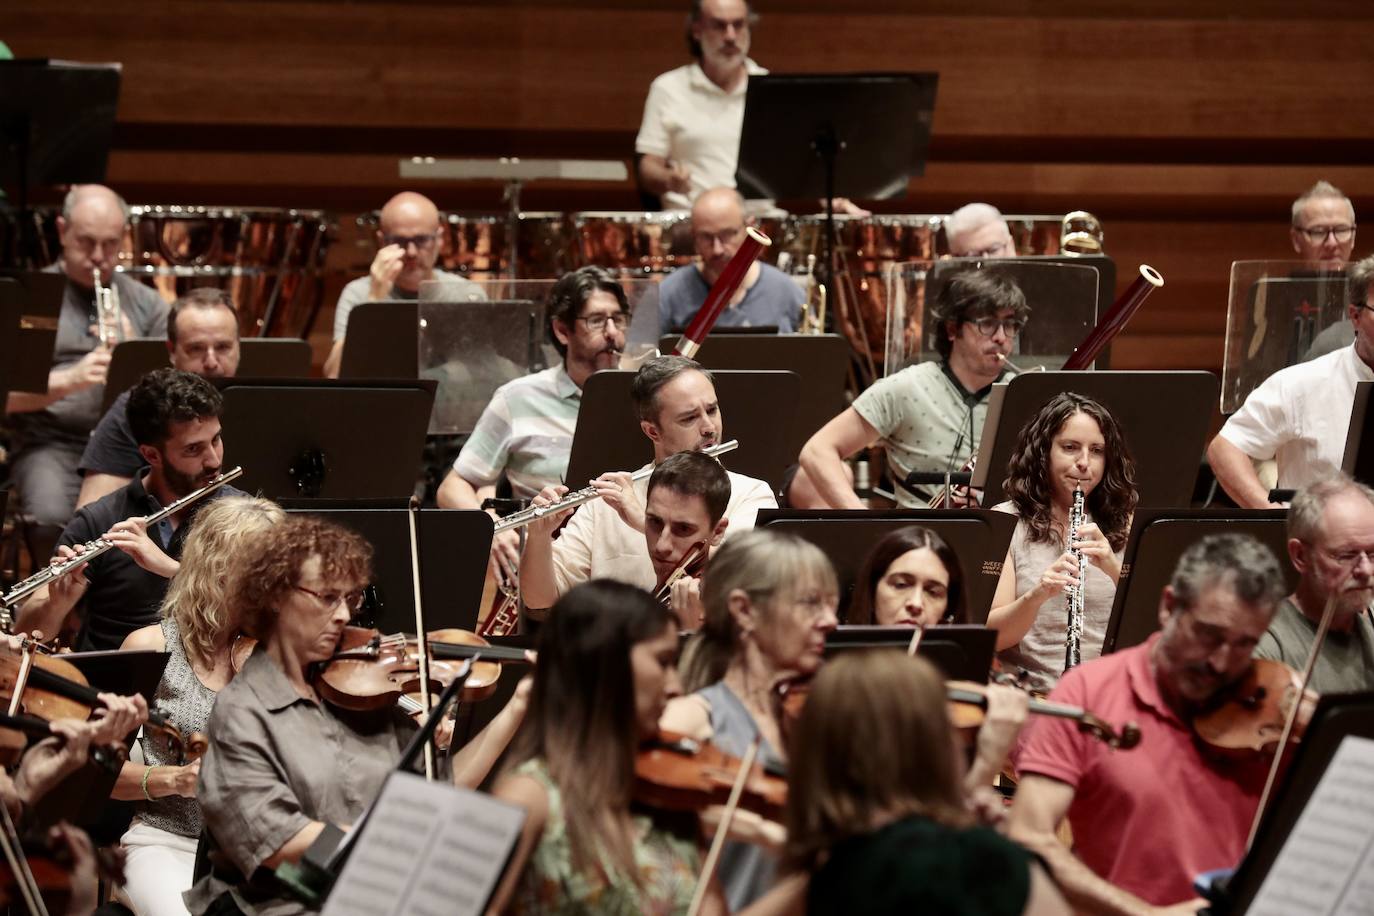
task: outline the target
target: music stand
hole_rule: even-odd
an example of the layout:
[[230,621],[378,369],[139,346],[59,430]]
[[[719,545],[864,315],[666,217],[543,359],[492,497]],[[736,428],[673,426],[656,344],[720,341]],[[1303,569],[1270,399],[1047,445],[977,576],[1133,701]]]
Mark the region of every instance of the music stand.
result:
[[[724,422],[724,438],[739,438],[739,448],[723,457],[723,464],[736,473],[765,480],[775,491],[804,443],[804,430],[799,430],[794,409],[800,395],[800,381],[796,373],[781,371],[725,371],[712,372]],[[575,490],[605,472],[636,470],[654,457],[651,444],[642,431],[628,395],[635,372],[620,370],[604,370],[593,373],[585,382],[565,481]]]
[[1367,423],[1370,413],[1369,407],[1371,395],[1374,391],[1374,383],[1359,380],[1356,384],[1355,395],[1346,440],[1346,445],[1341,467],[1343,471],[1361,483],[1369,484],[1374,483],[1374,424]]
[[[350,311],[344,347],[340,362],[340,378],[355,379],[393,379],[419,377],[420,300],[383,300],[361,303]],[[543,334],[543,304],[525,300],[507,300],[487,301],[477,300],[460,303],[465,307],[481,307],[502,306],[508,311],[523,311],[531,313],[526,323],[535,328],[535,336]],[[441,300],[426,300],[427,306]]]
[[1189,506],[1220,390],[1217,378],[1207,371],[1057,371],[1020,374],[1006,384],[993,386],[973,476],[973,486],[984,489],[984,504],[991,507],[1002,501],[1006,468],[1022,428],[1055,394],[1074,391],[1102,403],[1117,420],[1136,465],[1140,506]]
[[755,526],[796,535],[821,548],[834,566],[840,589],[840,620],[844,619],[853,595],[856,577],[874,544],[891,531],[911,525],[927,526],[945,540],[958,558],[965,587],[964,603],[968,621],[981,625],[986,621],[1017,519],[1011,514],[984,509],[940,510],[936,509],[834,510],[764,509],[758,515]]
[[[947,679],[986,683],[995,653],[997,630],[981,625],[940,625],[926,629],[916,653],[936,665]],[[826,637],[825,655],[829,658],[847,651],[881,649],[906,651],[913,636],[914,628],[894,626],[840,626]]]
[[[424,509],[418,513],[417,530],[422,575],[421,592],[428,630],[448,628],[475,630],[491,544],[493,520],[481,510]],[[386,633],[415,631],[414,597],[409,536],[408,508],[394,501],[332,500],[282,500],[289,512],[319,517],[351,529],[363,537],[374,549],[372,582],[379,600],[367,618],[356,621],[361,625],[376,628]]]
[[30,235],[34,227],[28,218],[28,189],[59,184],[102,183],[105,179],[108,151],[111,144],[120,85],[121,64],[89,64],[39,59],[0,61],[0,142],[7,154],[0,157],[0,185],[14,187],[21,218],[22,252],[33,251]]
[[[778,370],[795,372],[800,380],[800,400],[797,406],[798,429],[808,437],[847,407],[844,392],[851,352],[848,340],[837,334],[797,334],[761,336],[732,330],[727,332],[713,331],[694,358],[709,370]],[[660,341],[659,352],[672,352],[679,335],[665,335]]]
[[865,74],[752,75],[748,80],[735,183],[743,194],[754,197],[824,199],[826,208],[825,255],[822,274],[829,282],[834,263],[834,198],[884,199],[903,195],[912,176],[922,175],[929,143],[938,78],[937,73],[877,73]]
[[1158,615],[1162,590],[1170,582],[1181,555],[1203,537],[1220,534],[1250,534],[1266,545],[1274,554],[1284,572],[1286,587],[1291,591],[1296,585],[1298,576],[1288,561],[1286,525],[1287,510],[1201,509],[1144,508],[1136,510],[1122,561],[1122,569],[1105,635],[1103,655],[1142,643],[1159,628]]
[[[311,350],[308,342],[297,338],[245,338],[240,340],[240,360],[236,374],[240,377],[256,379],[304,379],[310,376]],[[167,342],[164,338],[138,338],[119,342],[112,352],[103,396],[102,413],[108,410],[121,393],[130,388],[149,372],[169,365]]]
[[0,277],[0,408],[11,391],[45,393],[53,361],[59,318],[66,280],[66,275],[31,271],[22,271]]
[[329,380],[286,380],[265,383],[248,379],[229,378],[211,380],[224,392],[222,422],[227,439],[226,460],[246,468],[239,488],[271,498],[408,499],[415,490],[436,384],[433,380],[409,380],[358,382]]
[[1374,692],[1321,695],[1311,721],[1293,755],[1292,762],[1262,818],[1253,844],[1208,912],[1240,915],[1249,912],[1297,914],[1355,913],[1367,910],[1370,897],[1371,839],[1370,821],[1365,814],[1371,747],[1374,743]]

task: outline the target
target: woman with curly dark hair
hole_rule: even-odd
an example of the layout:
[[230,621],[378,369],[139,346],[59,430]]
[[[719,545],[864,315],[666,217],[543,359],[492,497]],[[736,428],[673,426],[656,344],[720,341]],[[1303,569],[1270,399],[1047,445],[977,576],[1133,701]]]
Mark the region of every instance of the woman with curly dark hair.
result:
[[1076,562],[1068,551],[1067,532],[1075,487],[1084,493],[1084,520],[1075,543],[1085,557],[1082,659],[1099,656],[1120,572],[1122,555],[1137,500],[1135,466],[1119,426],[1106,407],[1083,395],[1065,391],[1051,399],[1021,430],[1003,488],[1009,500],[993,508],[1020,516],[1000,578],[987,623],[998,630],[999,659],[1012,671],[1026,671],[1032,689],[1048,691],[1063,671],[1065,660],[1066,620],[1066,591],[1079,584]]

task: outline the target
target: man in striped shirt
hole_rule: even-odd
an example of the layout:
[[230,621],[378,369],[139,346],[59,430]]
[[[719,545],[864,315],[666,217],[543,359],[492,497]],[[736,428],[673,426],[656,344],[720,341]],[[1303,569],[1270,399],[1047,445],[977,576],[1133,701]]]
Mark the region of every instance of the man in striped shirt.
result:
[[[547,333],[563,359],[562,364],[507,383],[496,391],[437,493],[441,508],[478,509],[484,499],[492,495],[499,477],[505,474],[516,498],[528,499],[548,485],[561,483],[565,476],[584,382],[594,371],[618,367],[630,314],[626,294],[610,273],[598,267],[586,267],[565,275],[552,289],[547,308]],[[519,559],[518,532],[508,531],[496,536],[492,549],[493,572],[514,583]]]

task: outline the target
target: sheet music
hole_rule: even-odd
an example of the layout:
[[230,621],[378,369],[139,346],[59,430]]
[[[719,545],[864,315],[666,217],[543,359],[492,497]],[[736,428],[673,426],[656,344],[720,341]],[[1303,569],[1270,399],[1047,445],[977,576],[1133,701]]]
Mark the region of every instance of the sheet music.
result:
[[380,913],[413,916],[463,916],[482,913],[497,884],[524,823],[525,810],[488,796],[444,783],[428,783],[422,776],[398,771],[389,778],[356,845],[323,910],[323,916],[375,916]]
[[1374,916],[1374,740],[1348,735],[1338,748],[1248,911],[1256,916]]

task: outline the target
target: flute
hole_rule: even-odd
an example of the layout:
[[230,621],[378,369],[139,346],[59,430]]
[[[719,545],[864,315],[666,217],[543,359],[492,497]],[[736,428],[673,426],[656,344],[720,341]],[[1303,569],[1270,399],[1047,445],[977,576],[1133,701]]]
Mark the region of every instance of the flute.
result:
[[[599,497],[599,491],[594,487],[589,486],[569,493],[553,503],[543,506],[532,506],[501,519],[494,527],[494,534],[527,525],[551,514],[575,507]],[[733,439],[702,449],[702,453],[714,458],[738,448],[738,440]],[[655,469],[651,466],[632,473],[631,480],[636,481],[649,477]]]
[[[82,566],[111,549],[115,546],[103,536],[86,543],[81,553],[60,563],[51,564],[18,583],[0,599],[0,608],[9,609],[38,589]],[[151,525],[180,511],[187,506],[243,474],[242,467],[237,467],[215,477],[204,486],[181,498],[155,513],[146,517],[145,524]]]

